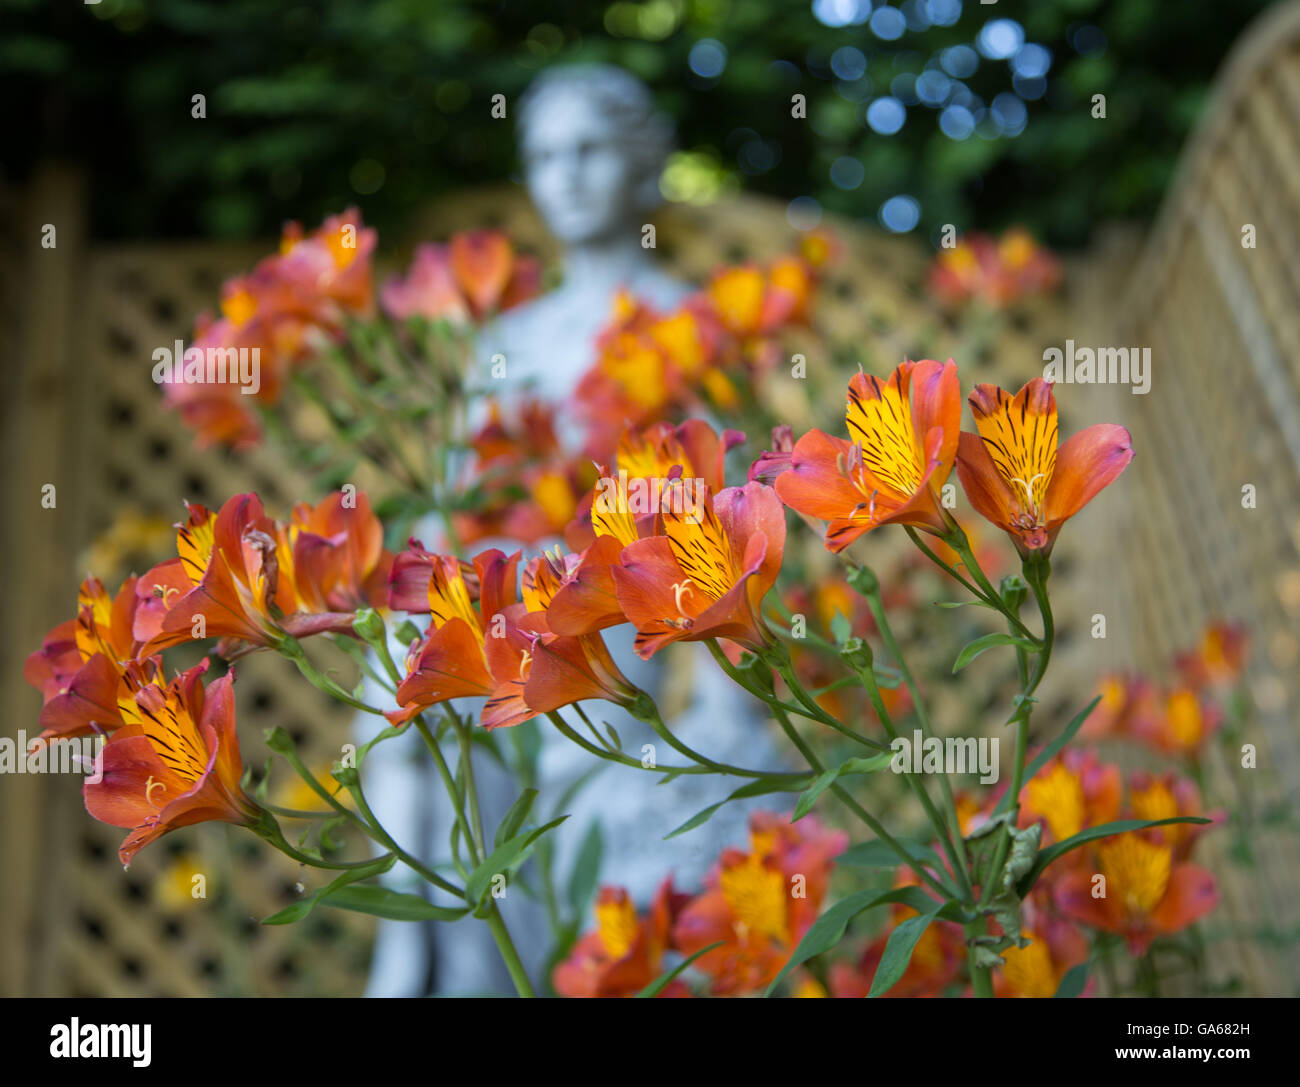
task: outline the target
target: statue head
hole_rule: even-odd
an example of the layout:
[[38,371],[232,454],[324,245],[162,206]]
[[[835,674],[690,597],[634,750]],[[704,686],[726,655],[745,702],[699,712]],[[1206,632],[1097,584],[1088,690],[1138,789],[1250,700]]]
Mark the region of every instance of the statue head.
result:
[[552,233],[565,244],[597,241],[637,229],[660,201],[658,182],[672,141],[672,124],[656,110],[648,87],[622,69],[601,63],[557,66],[541,73],[529,87],[519,106],[520,147],[529,193]]

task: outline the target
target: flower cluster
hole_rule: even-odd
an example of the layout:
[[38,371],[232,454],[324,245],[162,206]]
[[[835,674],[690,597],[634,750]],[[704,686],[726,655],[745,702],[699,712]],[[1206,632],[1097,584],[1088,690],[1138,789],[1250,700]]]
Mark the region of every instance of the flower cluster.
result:
[[293,646],[297,637],[326,632],[351,633],[356,610],[384,603],[393,556],[383,548],[381,528],[364,495],[344,490],[313,507],[299,503],[286,523],[268,519],[256,494],[236,495],[215,513],[190,503],[186,520],[177,526],[176,557],[124,582],[114,597],[93,576],[82,583],[77,616],[55,627],[26,662],[25,679],[42,693],[41,737],[105,736],[103,780],[83,787],[89,812],[108,823],[133,829],[120,850],[126,864],[142,846],[168,830],[211,818],[250,824],[258,811],[238,786],[242,771],[234,726],[233,669],[204,688],[209,660],[167,681],[161,652],[173,646],[217,637],[217,652],[230,661],[256,648]]
[[977,432],[961,432],[960,384],[954,362],[921,361],[901,363],[885,381],[860,373],[849,384],[846,408],[847,439],[810,429],[789,451],[771,450],[755,464],[755,472],[772,479],[780,499],[797,512],[827,523],[824,540],[829,550],[840,552],[866,533],[888,523],[911,526],[944,538],[956,525],[940,502],[939,492],[954,466],[974,509],[1010,536],[1021,556],[1049,555],[1062,525],[1123,471],[1134,456],[1129,433],[1117,424],[1095,424],[1058,446],[1057,409],[1051,383],[1037,377],[1013,396],[995,385],[979,384],[968,398]]
[[940,301],[955,306],[975,300],[989,307],[1000,308],[1024,297],[1052,291],[1059,283],[1063,274],[1059,260],[1036,242],[1028,232],[1020,228],[1011,228],[997,240],[983,233],[973,233],[959,240],[953,247],[942,249],[933,262],[929,276],[929,288]]
[[[165,401],[195,433],[199,446],[214,444],[245,448],[260,441],[263,426],[254,407],[270,408],[280,403],[287,379],[330,347],[348,346],[360,357],[372,350],[375,330],[351,344],[354,322],[377,322],[372,266],[378,235],[364,226],[358,208],[328,217],[310,235],[296,222],[285,226],[278,251],[262,259],[251,272],[228,280],[221,288],[220,316],[200,315],[185,361],[164,380]],[[475,230],[456,234],[446,243],[418,246],[406,276],[390,278],[379,291],[380,308],[393,322],[441,322],[452,329],[470,329],[538,294],[541,268],[535,258],[518,255],[509,239],[499,231]],[[255,353],[259,379],[252,390],[231,379],[209,380],[201,376],[203,360],[215,352],[227,357],[242,351]]]
[[412,644],[392,721],[403,722],[424,708],[452,698],[473,695],[490,699],[482,721],[488,728],[512,724],[592,696],[631,706],[637,695],[613,664],[599,631],[626,622],[637,628],[637,653],[646,658],[673,641],[723,638],[754,648],[770,640],[761,618],[761,601],[776,579],[784,547],[785,525],[780,503],[770,490],[757,483],[722,488],[722,459],[734,436],[719,436],[702,421],[689,421],[676,428],[658,426],[623,435],[615,465],[607,466],[565,534],[579,549],[550,551],[527,562],[518,585],[520,556],[485,550],[469,564],[454,556],[432,554],[415,542],[395,560],[389,602],[394,609],[431,615],[425,636]]
[[404,321],[414,318],[445,321],[453,325],[479,325],[498,312],[506,311],[535,296],[540,288],[540,266],[536,258],[517,254],[509,238],[496,230],[473,230],[454,235],[447,244],[419,244],[406,276],[389,280],[380,290],[380,301],[385,312],[395,320]]
[[[716,996],[738,996],[761,992],[773,982],[818,915],[826,895],[835,859],[849,845],[846,833],[825,828],[813,815],[793,824],[788,815],[757,811],[751,818],[749,849],[726,848],[705,880],[705,887],[695,896],[674,892],[671,878],[664,881],[643,918],[622,888],[602,887],[595,906],[597,928],[580,938],[569,957],[554,970],[553,983],[561,997],[633,997],[660,977],[665,951],[694,957],[692,967],[707,978],[709,992]],[[692,995],[684,981],[674,979],[658,994],[667,998]]]
[[321,339],[340,336],[346,315],[365,317],[373,312],[372,254],[377,240],[375,231],[364,227],[356,207],[326,219],[317,230],[306,236],[298,222],[285,226],[278,252],[261,260],[251,273],[233,278],[222,286],[220,316],[200,315],[187,357],[203,358],[211,351],[256,351],[260,369],[256,394],[250,397],[236,381],[164,381],[165,400],[195,432],[199,445],[218,444],[242,447],[256,443],[262,433],[257,416],[249,407],[250,399],[269,405],[279,400],[287,377],[316,351]]
[[725,413],[735,411],[751,381],[769,372],[780,355],[776,338],[783,329],[806,323],[819,265],[830,257],[830,242],[823,240],[822,244],[806,246],[803,254],[783,256],[763,266],[749,264],[719,269],[706,286],[669,313],[662,313],[624,293],[619,296],[613,321],[597,340],[597,360],[579,383],[575,396],[580,414],[587,426],[587,455],[602,460],[610,455],[624,425],[636,426],[709,408]]

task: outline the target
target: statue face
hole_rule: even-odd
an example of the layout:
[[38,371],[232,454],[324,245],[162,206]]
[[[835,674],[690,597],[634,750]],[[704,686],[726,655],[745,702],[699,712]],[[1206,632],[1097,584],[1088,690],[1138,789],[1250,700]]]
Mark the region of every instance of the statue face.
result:
[[553,234],[564,243],[581,242],[617,234],[640,223],[635,189],[646,179],[638,176],[638,162],[625,136],[591,99],[574,93],[555,92],[530,117],[522,148],[527,184],[533,200]]

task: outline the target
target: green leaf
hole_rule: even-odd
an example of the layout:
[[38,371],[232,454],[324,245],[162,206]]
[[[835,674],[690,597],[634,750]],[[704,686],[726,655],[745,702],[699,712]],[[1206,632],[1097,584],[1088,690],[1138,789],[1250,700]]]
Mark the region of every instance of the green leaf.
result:
[[733,801],[766,794],[782,792],[789,793],[799,791],[790,785],[786,779],[757,779],[738,788],[723,800],[707,807],[696,814],[665,836],[663,840],[668,840],[703,825],[720,809],[728,803]]
[[919,915],[901,922],[890,934],[875,973],[868,996],[877,997],[888,991],[905,973],[916,945],[930,923],[939,917],[956,914],[960,909],[960,903],[937,903],[930,899],[930,908]]
[[505,815],[494,836],[494,847],[498,847],[504,842],[516,835],[527,817],[538,794],[538,789],[526,787]]
[[724,945],[724,941],[719,941],[699,950],[636,994],[637,998],[651,998],[655,997],[696,960],[708,952]]
[[[894,850],[885,842],[877,839],[855,844],[835,858],[836,864],[867,868],[893,868],[903,863]],[[937,857],[932,849],[923,842],[907,840],[895,839],[915,862],[942,869]]]
[[934,900],[916,887],[905,887],[880,894],[870,889],[860,891],[838,902],[819,917],[808,930],[781,971],[766,990],[765,995],[770,996],[787,975],[808,960],[831,949],[842,939],[850,921],[863,912],[878,905],[897,902],[903,902],[922,912],[935,906]]
[[[1101,700],[1100,694],[1074,717],[1054,740],[1044,748],[1026,768],[1023,779],[1027,782],[1033,779],[1038,772],[1068,744]],[[993,810],[995,815],[1010,808],[1014,798],[1008,789]]]
[[1090,963],[1086,961],[1072,967],[1063,977],[1055,994],[1055,998],[1076,998],[1081,994],[1087,983]]
[[569,815],[563,815],[533,830],[514,836],[495,848],[491,855],[478,865],[471,874],[466,887],[467,900],[476,904],[480,902],[494,876],[508,872],[526,860],[538,838],[567,819]]
[[1208,824],[1212,820],[1201,817],[1181,816],[1158,820],[1121,820],[1086,829],[1075,835],[1040,851],[1032,867],[1017,888],[1022,898],[1026,895],[1045,869],[1059,857],[1094,840],[1123,833],[1166,825],[1182,823],[1197,824]]
[[1013,645],[1028,649],[1037,648],[1034,642],[1002,632],[995,632],[983,636],[965,645],[959,653],[953,666],[953,672],[956,673],[985,651],[996,646]]
[[569,879],[568,900],[574,916],[581,917],[585,915],[598,881],[604,845],[600,821],[593,821],[589,828],[581,846]]
[[820,795],[841,776],[872,773],[889,766],[893,759],[893,751],[866,758],[852,758],[825,772],[799,797],[791,822],[796,822],[809,812]]
[[852,634],[852,629],[849,621],[841,612],[836,612],[830,623],[830,628],[833,639],[841,645],[848,641]]
[[392,868],[397,856],[390,854],[369,864],[345,871],[331,882],[318,889],[312,894],[263,919],[262,924],[275,925],[294,923],[306,917],[324,897],[336,892],[351,883],[383,874]]
[[991,610],[998,610],[985,601],[979,600],[971,600],[969,601],[939,601],[935,602],[935,606],[947,609],[953,609],[965,606],[979,606],[987,608]]
[[448,908],[435,906],[419,895],[394,891],[380,885],[371,884],[363,885],[348,885],[322,900],[321,904],[400,921],[450,921],[459,919],[469,912],[467,907]]

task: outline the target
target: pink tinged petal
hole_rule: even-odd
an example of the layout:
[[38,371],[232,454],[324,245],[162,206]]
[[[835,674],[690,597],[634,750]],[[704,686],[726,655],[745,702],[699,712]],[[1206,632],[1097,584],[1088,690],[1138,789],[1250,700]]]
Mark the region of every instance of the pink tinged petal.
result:
[[1124,427],[1114,424],[1096,424],[1078,432],[1059,447],[1055,470],[1045,498],[1046,516],[1049,526],[1056,525],[1074,515],[1104,488],[1116,479],[1133,459],[1134,453],[1129,432]]

